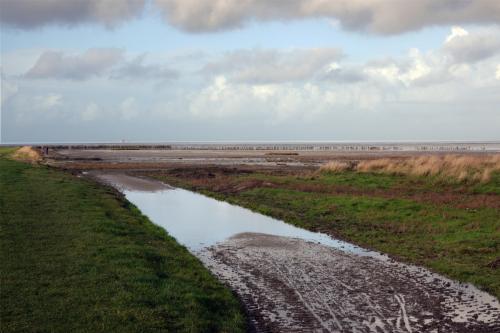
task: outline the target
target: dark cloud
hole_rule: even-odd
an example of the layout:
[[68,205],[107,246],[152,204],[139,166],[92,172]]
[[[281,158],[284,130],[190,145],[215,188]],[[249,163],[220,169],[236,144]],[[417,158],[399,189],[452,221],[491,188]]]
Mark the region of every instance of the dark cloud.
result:
[[26,29],[30,29],[49,24],[73,25],[87,22],[91,22],[111,26],[141,15],[147,2],[151,1],[153,10],[160,11],[168,23],[188,32],[204,32],[234,29],[253,21],[280,21],[316,18],[330,18],[339,22],[345,29],[383,34],[395,34],[420,29],[427,26],[457,24],[479,24],[500,23],[500,1],[496,0],[332,0],[274,0],[270,1],[260,0],[231,1],[225,0],[1,0],[0,20],[4,25]]
[[240,27],[252,21],[291,20],[319,17],[336,19],[345,29],[367,31],[382,34],[394,34],[419,29],[426,26],[468,23],[500,23],[500,1],[496,0],[387,0],[383,1],[367,0],[275,0],[271,1],[253,0],[238,1],[216,0],[152,0],[161,9],[167,21],[183,30],[194,32],[200,32],[224,30]]
[[79,54],[65,54],[59,51],[46,51],[42,53],[32,68],[25,73],[24,77],[34,79],[58,79],[83,80],[95,77],[105,77],[113,79],[148,80],[156,79],[165,80],[175,79],[179,76],[179,72],[162,65],[145,63],[146,54],[140,55],[129,61],[125,60],[124,54],[124,50],[113,48],[94,48]]
[[107,26],[111,26],[138,16],[142,13],[145,4],[145,0],[1,0],[0,17],[0,22],[4,25],[24,29],[31,29],[50,24],[74,25],[82,23],[91,22],[102,24]]
[[79,55],[66,55],[62,52],[56,51],[47,51],[41,54],[34,66],[24,75],[28,78],[52,78],[78,80],[83,80],[95,76],[100,76],[105,71],[119,63],[123,57],[123,50],[112,48],[104,48],[102,49],[90,49]]

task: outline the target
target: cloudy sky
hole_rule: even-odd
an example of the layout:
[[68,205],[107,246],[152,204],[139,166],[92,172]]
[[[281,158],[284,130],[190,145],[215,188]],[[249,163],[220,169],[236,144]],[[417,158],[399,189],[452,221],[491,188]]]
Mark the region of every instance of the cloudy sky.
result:
[[378,140],[500,140],[500,1],[492,0],[122,0],[0,0],[1,68],[1,142],[189,141],[210,140],[238,141],[249,140]]

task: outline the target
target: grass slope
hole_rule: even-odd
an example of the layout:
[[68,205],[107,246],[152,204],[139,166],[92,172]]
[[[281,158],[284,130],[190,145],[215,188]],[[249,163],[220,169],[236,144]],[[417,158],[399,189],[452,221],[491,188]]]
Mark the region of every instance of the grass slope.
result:
[[[325,232],[348,241],[398,257],[406,261],[425,266],[456,279],[473,283],[500,298],[500,210],[493,204],[482,204],[483,200],[500,200],[498,174],[494,174],[490,182],[483,184],[465,184],[441,182],[434,178],[411,177],[396,175],[352,172],[328,173],[306,175],[272,174],[256,172],[248,174],[218,174],[212,171],[213,177],[196,178],[178,171],[174,174],[164,173],[149,174],[154,177],[176,185],[199,191],[211,196],[237,204],[309,230]],[[459,202],[439,201],[454,194]],[[460,206],[473,203],[474,208]]]
[[51,332],[243,332],[245,321],[236,298],[208,272],[197,259],[160,228],[155,226],[134,207],[110,190],[61,172],[6,159],[5,155],[10,151],[3,149],[0,153],[0,234],[1,284],[0,303],[2,332],[28,331]]

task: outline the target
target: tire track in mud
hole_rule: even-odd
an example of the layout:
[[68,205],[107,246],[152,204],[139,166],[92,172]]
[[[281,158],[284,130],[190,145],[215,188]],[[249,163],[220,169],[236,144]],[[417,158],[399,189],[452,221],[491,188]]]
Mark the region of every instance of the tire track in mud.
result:
[[373,332],[436,332],[500,332],[500,305],[497,299],[466,284],[460,284],[420,268],[399,263],[345,252],[322,245],[301,240],[261,234],[245,233],[236,236],[220,244],[196,253],[209,269],[236,291],[246,306],[252,324],[256,332],[352,332],[356,333]]

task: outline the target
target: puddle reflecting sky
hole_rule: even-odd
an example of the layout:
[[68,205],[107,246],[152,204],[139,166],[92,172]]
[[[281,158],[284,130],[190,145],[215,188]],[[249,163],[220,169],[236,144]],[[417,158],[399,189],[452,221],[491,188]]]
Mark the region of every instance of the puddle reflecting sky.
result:
[[343,250],[363,255],[380,256],[379,254],[365,250],[348,243],[333,239],[325,234],[311,232],[249,210],[244,208],[223,202],[183,189],[172,189],[154,192],[136,191],[125,190],[124,192],[128,200],[133,203],[156,224],[164,228],[181,243],[193,251],[197,251],[205,247],[213,245],[239,233],[248,232],[260,233],[297,238],[317,242]]

